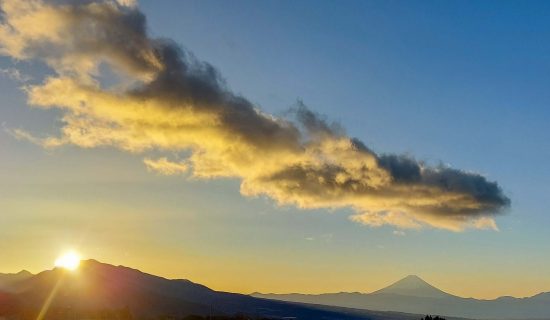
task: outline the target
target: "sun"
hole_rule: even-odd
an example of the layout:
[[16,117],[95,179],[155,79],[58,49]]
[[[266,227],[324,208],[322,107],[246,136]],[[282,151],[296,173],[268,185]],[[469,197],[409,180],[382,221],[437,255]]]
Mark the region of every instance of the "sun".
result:
[[65,253],[59,257],[55,260],[55,267],[66,269],[72,271],[76,270],[79,266],[80,262],[81,259],[79,254],[74,251],[70,251]]

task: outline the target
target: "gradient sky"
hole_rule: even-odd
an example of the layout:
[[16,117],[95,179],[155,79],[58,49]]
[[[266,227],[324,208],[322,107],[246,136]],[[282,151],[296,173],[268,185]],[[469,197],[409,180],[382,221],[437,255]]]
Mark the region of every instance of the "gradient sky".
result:
[[[349,222],[350,210],[299,210],[291,206],[279,207],[270,199],[242,197],[237,179],[202,180],[148,173],[141,156],[108,148],[84,149],[72,145],[50,150],[14,138],[5,130],[0,132],[0,272],[15,272],[25,268],[35,273],[51,267],[57,255],[68,249],[77,249],[84,257],[125,265],[167,277],[186,278],[218,290],[241,292],[304,292],[373,291],[411,273],[448,292],[466,297],[491,298],[503,295],[526,296],[550,289],[550,217],[547,204],[550,150],[550,90],[550,3],[541,1],[346,1],[139,1],[139,6],[147,17],[151,35],[171,38],[218,68],[232,90],[243,95],[269,113],[282,114],[299,99],[312,109],[344,125],[349,135],[358,137],[377,152],[406,153],[432,164],[440,163],[479,173],[499,183],[513,203],[507,213],[496,218],[500,231],[476,230],[453,232],[438,229],[406,230],[399,234],[390,226],[374,228]],[[60,113],[29,108],[19,84],[4,73],[0,78],[0,121],[5,129],[22,128],[38,135],[58,132]],[[39,63],[14,62],[2,56],[0,66],[4,70],[15,67],[36,79],[51,71]]]

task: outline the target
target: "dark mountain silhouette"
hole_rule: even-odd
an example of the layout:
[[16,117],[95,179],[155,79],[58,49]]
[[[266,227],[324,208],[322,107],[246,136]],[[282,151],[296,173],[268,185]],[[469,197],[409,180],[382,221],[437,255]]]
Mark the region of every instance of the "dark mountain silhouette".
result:
[[[98,310],[128,310],[136,318],[149,318],[169,315],[180,318],[189,315],[224,315],[245,314],[277,319],[289,317],[298,319],[327,320],[345,319],[356,320],[368,319],[377,320],[395,319],[400,320],[416,320],[421,317],[417,315],[395,313],[373,312],[335,307],[305,305],[257,298],[246,295],[214,291],[202,285],[183,279],[171,280],[141,272],[137,270],[121,266],[115,266],[98,262],[94,260],[82,261],[80,268],[74,273],[59,268],[42,272],[36,275],[26,276],[10,282],[0,294],[0,316],[25,311],[26,316],[21,319],[36,319],[36,315],[48,299],[52,292],[56,292],[55,297],[52,301],[46,319],[59,319],[74,318],[74,314],[86,312],[90,314]],[[116,316],[125,320],[126,316]]]
[[503,297],[492,300],[479,300],[471,298],[463,298],[449,294],[429,284],[417,276],[412,275],[406,277],[387,287],[371,293],[331,293],[315,295],[301,294],[267,294],[255,293],[251,296],[282,301],[343,307],[373,310],[413,313],[435,314],[456,317],[491,319],[550,319],[550,292],[540,294],[526,298]]
[[19,282],[27,279],[33,276],[34,275],[24,269],[22,272],[11,274],[4,274],[0,273],[0,290],[5,291],[9,291],[11,287],[15,285]]
[[410,275],[394,283],[389,286],[372,293],[375,294],[388,294],[401,295],[421,297],[434,298],[442,298],[451,297],[453,296],[431,285],[423,280],[419,277],[415,275]]

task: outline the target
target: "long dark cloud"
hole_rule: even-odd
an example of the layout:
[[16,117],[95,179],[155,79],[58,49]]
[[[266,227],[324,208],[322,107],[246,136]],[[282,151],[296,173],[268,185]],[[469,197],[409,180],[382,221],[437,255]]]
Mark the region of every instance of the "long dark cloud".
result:
[[[477,174],[441,166],[432,168],[408,156],[386,154],[378,155],[357,139],[347,136],[343,128],[317,115],[300,102],[285,118],[264,113],[248,100],[229,91],[216,68],[201,61],[169,39],[152,38],[148,35],[145,15],[131,1],[31,1],[5,0],[1,2],[0,49],[2,54],[21,60],[42,59],[55,73],[40,84],[27,87],[30,105],[43,108],[55,108],[63,111],[63,125],[59,136],[38,139],[21,130],[14,133],[50,148],[72,143],[84,147],[111,146],[137,153],[153,149],[160,151],[181,152],[191,155],[185,160],[175,163],[164,157],[157,160],[145,159],[148,168],[166,174],[181,174],[189,169],[192,175],[203,178],[232,177],[242,180],[241,191],[244,195],[267,195],[279,203],[304,208],[351,208],[356,212],[350,219],[372,226],[388,224],[403,228],[438,227],[457,231],[467,228],[497,228],[493,218],[511,203],[498,185]],[[117,84],[107,87],[99,81],[101,65],[108,65],[121,78]]]

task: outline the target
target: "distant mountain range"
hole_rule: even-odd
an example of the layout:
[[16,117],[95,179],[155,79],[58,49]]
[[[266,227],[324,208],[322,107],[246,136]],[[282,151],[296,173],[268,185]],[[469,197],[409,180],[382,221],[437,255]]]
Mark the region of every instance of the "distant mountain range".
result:
[[[421,315],[387,312],[374,312],[339,307],[310,305],[268,300],[240,294],[214,291],[202,285],[183,279],[171,280],[141,272],[137,270],[121,266],[115,266],[98,262],[94,260],[82,261],[78,271],[72,272],[61,269],[48,270],[35,275],[26,272],[0,275],[0,318],[35,319],[44,305],[48,305],[52,296],[50,307],[44,320],[68,320],[80,318],[95,319],[106,319],[105,310],[128,310],[135,318],[142,319],[169,316],[181,318],[187,315],[226,315],[245,314],[255,317],[263,317],[275,319],[334,320],[340,319],[359,320],[419,320]],[[118,312],[116,318],[120,320],[128,319]]]
[[458,317],[484,319],[550,319],[550,292],[540,294],[526,298],[503,297],[492,300],[481,300],[470,298],[463,298],[449,294],[429,284],[417,276],[411,275],[383,289],[370,293],[331,293],[314,295],[302,294],[269,294],[253,293],[252,296],[262,298],[283,301],[312,304],[384,311],[394,311],[410,313],[433,314]]
[[25,271],[14,274],[0,274],[0,318],[23,314],[27,316],[19,319],[35,319],[40,310],[52,295],[50,311],[44,319],[69,320],[75,317],[62,317],[68,312],[88,312],[100,310],[129,310],[134,317],[139,319],[170,315],[176,317],[191,315],[227,315],[244,314],[275,319],[292,318],[303,320],[346,320],[418,320],[425,314],[442,315],[451,320],[462,318],[491,319],[550,319],[550,292],[527,298],[502,297],[494,300],[479,300],[451,295],[429,284],[417,276],[409,276],[383,289],[370,293],[334,293],[314,295],[300,294],[258,294],[246,295],[215,291],[204,286],[184,279],[170,280],[122,266],[115,266],[92,260],[82,261],[80,268],[75,272],[58,269],[48,270],[35,275]]

